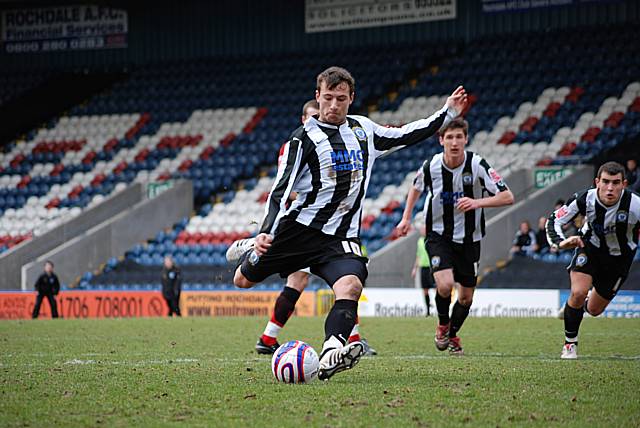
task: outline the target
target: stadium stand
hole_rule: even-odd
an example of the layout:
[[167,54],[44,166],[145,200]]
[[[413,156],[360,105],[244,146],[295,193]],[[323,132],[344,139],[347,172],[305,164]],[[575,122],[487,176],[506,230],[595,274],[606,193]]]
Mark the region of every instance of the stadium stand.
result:
[[18,98],[26,92],[36,87],[45,81],[49,73],[35,72],[30,73],[4,73],[0,74],[0,106],[2,106],[13,100]]

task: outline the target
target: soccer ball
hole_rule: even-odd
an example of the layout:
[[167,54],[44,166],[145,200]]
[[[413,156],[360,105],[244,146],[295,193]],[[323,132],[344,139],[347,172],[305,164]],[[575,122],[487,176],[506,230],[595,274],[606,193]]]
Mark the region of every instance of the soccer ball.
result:
[[276,379],[281,382],[288,383],[307,383],[313,380],[317,375],[319,368],[319,358],[317,353],[311,346],[304,342],[296,340],[282,344],[273,355],[272,360],[272,371]]

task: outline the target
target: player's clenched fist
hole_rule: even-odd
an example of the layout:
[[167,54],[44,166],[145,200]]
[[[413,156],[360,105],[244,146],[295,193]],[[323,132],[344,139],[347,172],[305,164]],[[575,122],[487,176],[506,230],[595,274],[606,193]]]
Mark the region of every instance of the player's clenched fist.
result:
[[403,219],[396,227],[397,232],[398,236],[406,236],[410,229],[411,225],[410,221],[405,219]]
[[256,236],[254,247],[254,250],[257,254],[259,256],[263,255],[271,246],[271,242],[273,241],[273,236],[265,233],[261,233]]

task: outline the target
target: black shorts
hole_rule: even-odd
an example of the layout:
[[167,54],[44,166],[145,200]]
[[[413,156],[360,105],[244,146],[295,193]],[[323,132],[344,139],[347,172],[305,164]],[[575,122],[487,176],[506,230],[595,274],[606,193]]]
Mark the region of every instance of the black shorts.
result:
[[428,232],[426,239],[426,248],[431,260],[431,267],[434,272],[449,269],[453,269],[454,280],[465,287],[475,287],[477,282],[477,276],[480,254],[480,241],[467,244],[462,244],[453,242],[444,238],[440,234],[433,232]]
[[593,286],[599,295],[608,300],[612,300],[627,277],[633,260],[633,255],[629,256],[613,256],[604,253],[587,242],[583,248],[576,248],[570,264],[567,269],[570,271],[580,272],[591,276]]
[[432,274],[431,269],[430,267],[420,267],[420,271],[421,287],[424,289],[428,289],[433,287],[433,278]]
[[368,273],[366,264],[368,259],[362,256],[359,238],[342,238],[325,234],[318,230],[311,228],[289,219],[282,219],[277,227],[270,249],[257,260],[252,257],[246,257],[241,266],[241,273],[251,282],[260,282],[272,274],[278,273],[282,278],[286,278],[292,273],[307,267],[312,267],[310,272],[324,279],[331,287],[340,278],[346,275],[356,275],[364,286]]

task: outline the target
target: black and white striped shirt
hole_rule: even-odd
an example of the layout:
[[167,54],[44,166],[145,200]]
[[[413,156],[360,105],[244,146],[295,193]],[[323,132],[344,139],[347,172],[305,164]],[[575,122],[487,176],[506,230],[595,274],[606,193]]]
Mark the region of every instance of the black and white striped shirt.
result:
[[[286,217],[327,234],[345,238],[354,238],[359,236],[362,206],[375,160],[391,149],[415,144],[432,136],[446,123],[456,117],[456,111],[445,106],[428,118],[412,122],[400,128],[386,128],[362,116],[347,116],[346,122],[338,126],[321,122],[315,117],[310,118],[294,132],[284,150],[282,163],[267,201],[263,223],[260,232],[273,234],[281,218]],[[297,199],[287,209],[286,202],[292,190],[298,193]]]
[[580,231],[583,241],[613,256],[632,256],[635,252],[638,245],[638,234],[640,230],[640,197],[636,194],[625,189],[617,203],[608,207],[598,200],[596,187],[575,194],[567,203],[551,214],[546,225],[547,237],[550,245],[559,244],[566,238],[561,227],[572,221],[579,214],[585,217],[585,221]]
[[425,161],[422,168],[418,170],[414,183],[414,189],[427,194],[425,202],[426,230],[435,232],[456,243],[468,243],[480,241],[485,233],[484,209],[463,212],[455,208],[459,198],[466,197],[477,199],[484,197],[485,193],[491,196],[508,189],[501,177],[482,157],[469,151],[465,151],[465,158],[462,164],[454,169],[450,169],[444,162],[444,154],[440,153]]

